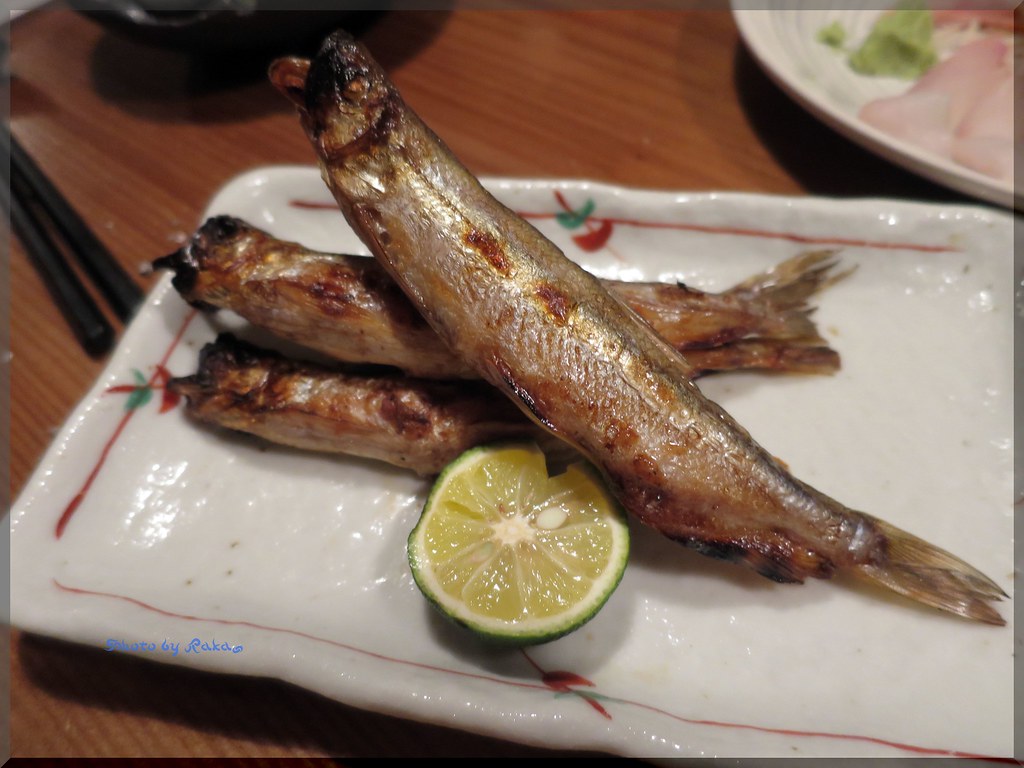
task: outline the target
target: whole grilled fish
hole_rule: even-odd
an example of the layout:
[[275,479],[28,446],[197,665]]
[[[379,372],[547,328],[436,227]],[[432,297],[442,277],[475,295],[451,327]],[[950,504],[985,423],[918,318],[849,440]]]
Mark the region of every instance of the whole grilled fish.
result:
[[[297,243],[283,241],[233,216],[216,216],[205,222],[183,248],[152,263],[154,267],[175,270],[173,284],[184,299],[197,306],[230,309],[260,328],[341,361],[389,365],[421,378],[473,378],[476,371],[446,346],[373,258],[316,252]],[[808,297],[843,276],[828,274],[834,265],[830,252],[817,251],[798,255],[721,293],[707,293],[676,284],[604,280],[603,285],[635,310],[677,349],[685,350],[697,373],[745,369],[829,374],[839,368],[839,355],[824,342],[809,318]]]
[[1005,595],[998,585],[962,560],[881,520],[846,507],[795,478],[720,407],[703,396],[692,382],[693,366],[637,316],[521,218],[496,201],[409,108],[371,55],[345,33],[334,33],[312,61],[280,58],[270,66],[270,79],[297,107],[301,122],[319,158],[322,175],[348,221],[434,329],[454,351],[542,425],[595,461],[628,512],[662,533],[705,554],[740,562],[777,581],[796,582],[845,570],[931,606],[996,625],[1004,622],[988,602]]
[[446,381],[410,378],[397,374],[368,374],[290,359],[223,333],[200,351],[198,371],[194,375],[170,379],[168,389],[187,398],[189,416],[202,422],[253,435],[269,441],[301,449],[357,456],[383,461],[424,475],[435,474],[468,448],[502,439],[530,438],[553,450],[557,442],[484,382]]

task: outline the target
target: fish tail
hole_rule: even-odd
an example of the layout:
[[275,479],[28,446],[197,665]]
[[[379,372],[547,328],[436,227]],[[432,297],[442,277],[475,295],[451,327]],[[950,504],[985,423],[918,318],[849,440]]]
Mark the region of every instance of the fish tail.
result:
[[740,297],[757,300],[770,307],[774,318],[785,322],[786,330],[781,335],[785,337],[821,341],[821,336],[809,316],[814,312],[808,302],[811,297],[846,277],[852,272],[853,268],[835,272],[838,261],[834,250],[815,250],[799,254],[784,261],[733,286],[726,293]]
[[726,292],[741,295],[755,295],[770,298],[777,307],[785,309],[795,309],[803,307],[808,298],[849,275],[853,271],[852,267],[837,273],[833,271],[838,264],[837,251],[833,249],[820,249],[800,253],[733,286]]
[[995,625],[1005,625],[1005,620],[988,603],[1009,597],[995,582],[961,559],[921,539],[877,518],[868,518],[886,540],[885,557],[879,562],[858,565],[853,571],[856,575],[924,604],[968,618]]

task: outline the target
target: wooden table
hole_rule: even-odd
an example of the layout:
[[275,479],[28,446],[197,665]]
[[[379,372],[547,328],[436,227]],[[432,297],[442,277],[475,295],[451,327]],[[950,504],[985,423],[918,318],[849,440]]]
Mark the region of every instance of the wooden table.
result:
[[[860,150],[811,118],[770,82],[743,47],[729,12],[708,10],[684,12],[392,12],[376,18],[362,34],[414,107],[474,172],[506,176],[584,178],[637,187],[840,196],[894,196],[939,201],[962,199]],[[196,54],[160,48],[123,37],[58,5],[20,17],[11,26],[11,130],[134,275],[145,262],[176,248],[194,227],[213,192],[231,177],[256,165],[312,162],[312,153],[290,107],[267,83],[264,74],[272,53]],[[12,635],[11,745],[14,756],[542,756],[541,750],[359,711],[281,683],[183,670],[14,631]],[[10,258],[10,478],[12,495],[18,494],[55,432],[100,371],[104,361],[81,351],[17,242]],[[309,53],[296,42],[273,53]],[[139,275],[139,285],[149,288],[155,278]]]

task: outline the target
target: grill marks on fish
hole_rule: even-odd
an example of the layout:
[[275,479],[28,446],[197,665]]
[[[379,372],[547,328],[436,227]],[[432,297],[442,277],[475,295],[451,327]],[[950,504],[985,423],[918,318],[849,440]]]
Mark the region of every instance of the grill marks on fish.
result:
[[372,258],[320,253],[291,242],[278,240],[238,219],[216,216],[205,223],[183,249],[155,261],[153,267],[175,270],[174,284],[184,299],[205,309],[222,308],[234,311],[253,324],[330,357],[347,362],[399,365],[408,360],[415,372],[442,377],[470,376],[470,372],[444,345],[398,287]]
[[676,538],[680,543],[706,556],[750,567],[763,576],[779,583],[803,583],[803,574],[808,574],[816,578],[830,578],[835,572],[835,566],[809,549],[796,546],[788,534],[781,530],[769,530],[722,541],[705,538]]
[[412,398],[405,394],[390,389],[381,400],[379,410],[383,419],[394,428],[397,434],[412,439],[422,439],[430,433],[432,427],[431,412],[429,408],[429,404],[418,398]]
[[510,273],[510,266],[501,246],[497,239],[491,235],[478,229],[470,228],[464,236],[464,242],[482,256],[498,274],[507,277]]
[[423,474],[435,474],[465,450],[481,443],[516,437],[536,439],[551,446],[551,440],[510,402],[495,397],[492,389],[480,382],[450,382],[409,378],[395,374],[373,374],[291,359],[271,350],[260,348],[224,333],[201,350],[198,371],[195,375],[171,379],[168,388],[186,398],[188,415],[199,421],[300,449],[352,455],[384,461]]
[[572,310],[573,304],[569,297],[555,286],[548,283],[541,283],[535,287],[534,293],[543,303],[551,317],[558,323],[563,325],[568,322]]
[[632,476],[636,478],[639,482],[646,484],[652,487],[658,487],[664,480],[664,476],[654,459],[649,455],[641,451],[633,453],[632,463],[633,467]]
[[607,420],[604,433],[604,446],[607,451],[612,452],[619,450],[631,451],[640,439],[636,430],[629,424],[623,420],[612,417]]
[[[296,243],[279,240],[238,218],[217,215],[203,224],[185,247],[154,262],[153,267],[175,270],[173,283],[186,302],[205,309],[230,308],[258,326],[341,361],[391,365],[418,376],[466,378],[477,375],[435,333],[391,277],[372,258],[320,253]],[[706,293],[669,284],[603,281],[610,291],[647,319],[658,332],[678,348],[684,349],[696,375],[725,370],[755,369],[829,374],[839,367],[839,355],[824,343],[807,317],[809,297],[832,281],[827,272],[835,263],[827,252],[800,254],[722,293]],[[576,308],[558,288],[540,280],[531,294],[553,319],[568,322]],[[388,233],[372,206],[356,211],[381,248],[389,247]],[[718,346],[708,346],[712,339],[728,339]],[[485,260],[480,268],[493,269]]]
[[317,280],[308,285],[309,296],[316,302],[319,311],[331,316],[342,317],[353,310],[358,311],[354,306],[355,295],[344,286],[324,280]]
[[551,430],[555,429],[554,425],[546,415],[543,405],[532,392],[530,388],[523,385],[518,382],[511,366],[499,355],[495,354],[492,359],[493,367],[497,372],[502,381],[517,398],[522,405],[537,422]]

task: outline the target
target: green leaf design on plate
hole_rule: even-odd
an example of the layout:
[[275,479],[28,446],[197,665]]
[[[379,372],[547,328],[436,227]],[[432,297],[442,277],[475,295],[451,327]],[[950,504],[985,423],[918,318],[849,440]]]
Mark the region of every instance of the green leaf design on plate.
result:
[[152,396],[152,389],[145,375],[138,369],[133,368],[131,372],[135,385],[128,398],[125,404],[125,409],[130,411],[140,407],[149,402]]
[[569,229],[575,229],[582,225],[593,212],[596,206],[593,199],[588,199],[581,208],[571,211],[563,211],[555,214],[556,220],[563,226]]
[[140,407],[148,403],[152,396],[152,388],[146,385],[135,388],[127,399],[125,406],[125,410],[132,410]]

